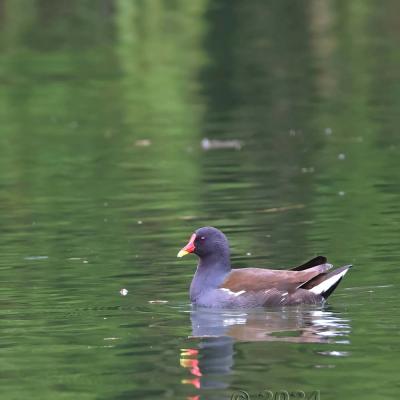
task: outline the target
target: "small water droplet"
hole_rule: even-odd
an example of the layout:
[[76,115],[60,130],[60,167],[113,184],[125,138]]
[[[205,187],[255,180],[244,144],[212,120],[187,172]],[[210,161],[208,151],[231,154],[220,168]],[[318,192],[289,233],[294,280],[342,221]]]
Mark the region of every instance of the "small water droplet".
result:
[[79,125],[80,124],[76,121],[71,121],[69,124],[69,128],[74,129],[76,129]]
[[119,293],[123,296],[126,296],[128,294],[128,290],[124,288],[122,288]]

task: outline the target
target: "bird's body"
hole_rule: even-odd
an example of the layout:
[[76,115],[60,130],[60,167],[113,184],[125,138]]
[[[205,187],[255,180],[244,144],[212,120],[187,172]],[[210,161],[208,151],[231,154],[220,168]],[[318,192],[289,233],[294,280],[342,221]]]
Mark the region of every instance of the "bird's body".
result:
[[303,304],[319,304],[324,302],[337,286],[350,267],[345,266],[329,272],[333,265],[327,263],[326,257],[319,256],[297,267],[287,270],[254,268],[232,269],[230,262],[229,244],[224,234],[216,228],[205,227],[197,230],[189,242],[178,254],[179,257],[191,252],[198,255],[200,259],[198,266],[190,287],[190,299],[193,304],[205,307],[220,308],[248,308],[266,306],[279,306]]

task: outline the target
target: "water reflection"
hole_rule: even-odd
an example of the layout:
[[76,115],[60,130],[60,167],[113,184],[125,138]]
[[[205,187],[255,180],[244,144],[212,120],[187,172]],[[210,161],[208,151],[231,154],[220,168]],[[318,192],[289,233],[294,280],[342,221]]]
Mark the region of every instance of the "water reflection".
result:
[[239,341],[263,341],[310,342],[318,343],[329,341],[332,337],[349,332],[348,320],[342,318],[330,310],[320,309],[301,308],[293,309],[289,308],[270,311],[261,310],[249,311],[234,310],[228,311],[204,309],[195,309],[191,311],[192,337],[197,338],[223,337],[227,336]]
[[[237,310],[215,310],[196,308],[191,311],[192,334],[188,340],[198,341],[195,345],[181,350],[181,366],[187,368],[191,376],[183,381],[184,384],[190,384],[199,389],[211,388],[215,389],[228,388],[230,384],[229,380],[235,361],[234,357],[235,353],[234,348],[235,342],[280,342],[303,343],[349,343],[347,335],[351,332],[350,322],[331,309],[311,308],[294,308],[266,311],[262,309],[249,311]],[[330,356],[338,356],[336,350],[318,353]],[[341,351],[339,355],[346,355]]]

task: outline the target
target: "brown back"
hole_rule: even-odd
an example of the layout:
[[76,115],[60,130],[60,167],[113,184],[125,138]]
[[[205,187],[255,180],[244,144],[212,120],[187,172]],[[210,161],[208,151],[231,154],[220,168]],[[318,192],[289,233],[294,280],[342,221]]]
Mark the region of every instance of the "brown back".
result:
[[302,271],[284,270],[275,270],[255,268],[245,268],[232,270],[225,280],[220,286],[220,288],[225,288],[235,292],[242,290],[249,291],[259,291],[274,288],[291,293],[306,282],[312,279],[331,268],[331,264],[322,264]]

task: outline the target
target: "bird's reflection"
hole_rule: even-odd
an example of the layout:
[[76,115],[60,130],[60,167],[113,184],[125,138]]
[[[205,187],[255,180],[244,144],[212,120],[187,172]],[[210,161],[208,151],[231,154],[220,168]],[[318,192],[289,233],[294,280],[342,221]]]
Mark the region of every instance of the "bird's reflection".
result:
[[271,310],[232,311],[195,308],[191,311],[192,334],[189,338],[194,343],[181,351],[181,366],[188,369],[191,376],[182,383],[194,385],[197,389],[212,388],[216,389],[230,386],[228,377],[234,364],[234,343],[238,341],[259,342],[325,343],[334,343],[340,339],[340,343],[344,342],[343,337],[348,335],[350,329],[349,321],[341,318],[339,314],[328,309],[314,308],[294,308]]

